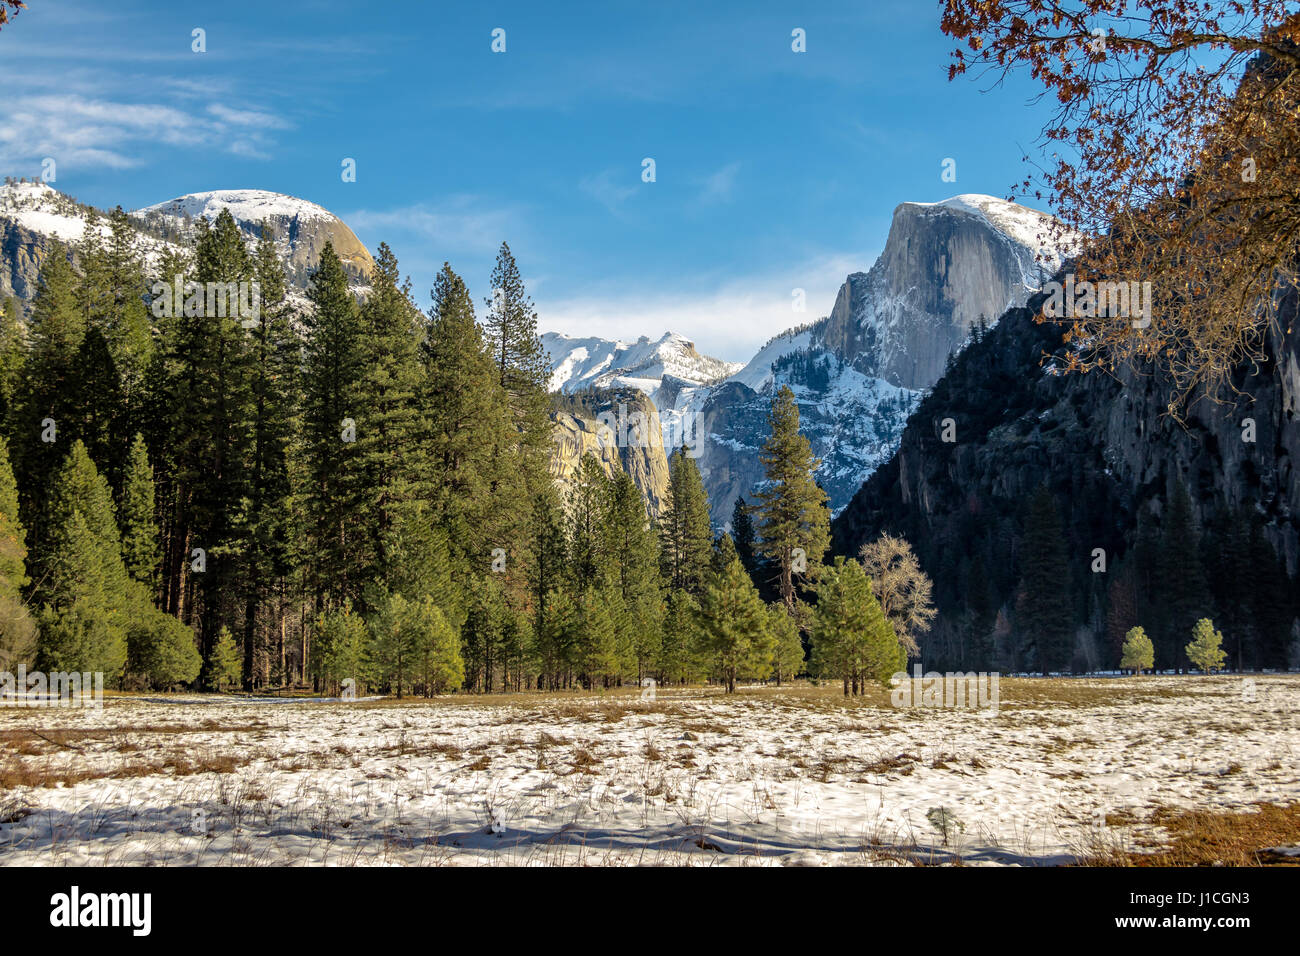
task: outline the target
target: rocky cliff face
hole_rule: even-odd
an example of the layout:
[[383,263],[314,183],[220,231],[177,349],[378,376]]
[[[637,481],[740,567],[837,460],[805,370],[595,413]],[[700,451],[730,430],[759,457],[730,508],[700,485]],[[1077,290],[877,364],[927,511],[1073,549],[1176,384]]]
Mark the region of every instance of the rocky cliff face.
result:
[[656,518],[662,511],[668,491],[668,463],[661,435],[662,427],[655,405],[642,393],[631,389],[609,395],[586,409],[559,409],[553,413],[553,444],[549,472],[566,498],[586,454],[595,454],[608,477],[619,471],[627,472],[645,496],[651,516]]
[[924,390],[939,380],[949,356],[962,347],[974,327],[993,324],[1010,307],[1022,304],[1059,263],[1049,216],[987,196],[961,196],[936,204],[905,203],[896,208],[884,251],[869,272],[851,274],[840,290],[830,315],[806,328],[775,337],[754,359],[720,386],[687,394],[672,412],[677,417],[696,415],[704,441],[700,465],[716,525],[727,523],[737,496],[750,500],[763,475],[757,453],[767,434],[766,416],[776,389],[788,384],[799,401],[803,430],[822,462],[817,474],[835,512],[843,508],[867,477],[893,454],[907,418]]
[[[1158,528],[1178,484],[1187,488],[1198,528],[1204,531],[1230,513],[1238,526],[1252,525],[1267,541],[1288,575],[1300,570],[1300,448],[1300,333],[1294,290],[1285,306],[1289,320],[1271,336],[1269,361],[1238,371],[1235,382],[1243,394],[1228,405],[1203,400],[1192,407],[1182,425],[1165,414],[1169,385],[1163,376],[1149,368],[1083,376],[1060,374],[1050,357],[1062,348],[1059,327],[1032,323],[1030,308],[1011,309],[982,340],[967,347],[910,417],[895,456],[871,476],[833,524],[834,552],[851,555],[883,529],[906,535],[916,547],[925,569],[935,579],[940,609],[970,605],[969,588],[987,586],[992,606],[1012,615],[1020,572],[1017,556],[1028,498],[1045,483],[1060,505],[1073,580],[1061,584],[1075,595],[1080,626],[1101,640],[1110,581],[1092,567],[1095,548],[1104,549],[1110,571],[1134,549],[1141,512]],[[1210,588],[1218,594],[1226,577],[1264,579],[1268,556],[1261,565],[1217,567],[1206,557]],[[1281,602],[1283,621],[1294,594],[1250,594],[1250,598]],[[951,419],[950,441],[944,441],[946,419]]]

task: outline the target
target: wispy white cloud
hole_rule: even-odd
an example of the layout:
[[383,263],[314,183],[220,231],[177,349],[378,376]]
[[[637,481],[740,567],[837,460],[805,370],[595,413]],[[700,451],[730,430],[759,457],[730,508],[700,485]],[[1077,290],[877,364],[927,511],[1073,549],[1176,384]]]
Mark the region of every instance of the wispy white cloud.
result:
[[726,165],[699,181],[700,191],[698,198],[701,203],[708,204],[726,203],[732,201],[735,191],[737,174],[741,164],[737,162],[733,162]]
[[264,129],[283,129],[289,126],[288,122],[282,118],[260,110],[248,109],[234,109],[220,103],[211,103],[207,109],[208,113],[220,120],[231,125]]
[[[539,289],[537,295],[540,324],[542,330],[628,340],[674,331],[690,337],[702,352],[731,361],[745,361],[774,334],[829,314],[841,283],[850,272],[865,270],[874,258],[864,254],[815,256],[802,263],[713,283],[701,278],[681,284],[681,290],[668,293],[645,287],[606,288],[576,297],[548,299]],[[796,290],[804,290],[805,312],[795,311]]]
[[605,169],[598,173],[583,177],[578,185],[582,192],[602,205],[614,215],[621,215],[625,204],[636,192],[639,179],[631,178],[632,174],[625,170]]
[[509,236],[518,236],[522,230],[521,211],[512,207],[493,207],[472,196],[458,196],[441,203],[423,203],[383,210],[362,209],[338,214],[357,232],[365,231],[383,236],[397,233],[435,244],[440,248],[478,254],[495,252],[502,240]]
[[272,144],[266,131],[287,128],[288,122],[263,110],[241,109],[214,102],[201,112],[161,103],[134,103],[77,93],[45,94],[17,98],[0,122],[0,166],[17,170],[49,156],[68,166],[132,168],[159,157],[158,147],[219,149],[242,157],[267,158]]

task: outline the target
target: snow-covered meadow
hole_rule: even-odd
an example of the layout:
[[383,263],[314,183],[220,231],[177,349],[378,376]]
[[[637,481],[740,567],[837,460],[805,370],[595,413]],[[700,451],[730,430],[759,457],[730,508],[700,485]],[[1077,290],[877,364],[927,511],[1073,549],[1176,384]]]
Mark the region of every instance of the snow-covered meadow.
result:
[[0,709],[0,864],[412,864],[885,864],[956,861],[971,864],[1060,864],[1102,846],[1130,846],[1155,806],[1241,809],[1259,801],[1300,800],[1300,675],[1257,677],[1160,677],[1084,680],[1002,680],[998,711],[893,708],[886,692],[847,702],[835,686],[749,687],[729,698],[712,689],[658,690],[655,700],[642,700],[635,689],[607,693],[446,698],[433,701],[277,702],[189,697],[108,699],[101,710]]

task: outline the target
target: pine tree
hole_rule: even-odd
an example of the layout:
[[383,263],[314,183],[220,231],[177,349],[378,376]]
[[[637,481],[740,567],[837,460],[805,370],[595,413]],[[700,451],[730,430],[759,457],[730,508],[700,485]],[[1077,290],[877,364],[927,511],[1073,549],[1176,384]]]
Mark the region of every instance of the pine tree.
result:
[[570,489],[567,511],[568,544],[567,549],[570,565],[570,579],[576,591],[580,592],[601,584],[609,571],[611,556],[608,551],[608,539],[604,525],[611,484],[599,459],[590,451],[581,460],[577,477]]
[[251,456],[245,506],[234,519],[243,548],[241,589],[244,597],[243,663],[242,680],[244,689],[251,690],[255,683],[261,611],[276,590],[282,592],[271,624],[280,635],[284,633],[286,608],[283,594],[290,571],[294,531],[290,451],[298,425],[300,341],[293,327],[284,271],[268,226],[263,223],[254,264],[259,296],[256,317],[244,320],[250,327]]
[[426,648],[421,645],[431,640],[426,630],[434,626],[433,620],[423,620],[420,611],[422,604],[412,604],[400,595],[390,595],[376,609],[369,622],[370,641],[369,656],[376,679],[399,699],[412,690],[424,660]]
[[[252,358],[249,338],[236,312],[198,291],[172,320],[169,392],[171,430],[166,440],[171,449],[173,486],[168,497],[177,510],[170,518],[169,550],[163,561],[169,610],[179,612],[186,601],[186,619],[197,609],[201,652],[209,664],[220,629],[233,619],[240,588],[241,570],[239,556],[246,546],[236,520],[248,495],[254,409],[251,392]],[[241,232],[228,210],[223,209],[210,229],[205,218],[198,220],[194,281],[205,287],[253,282],[255,274]]]
[[222,627],[218,633],[211,655],[209,669],[211,686],[219,691],[223,691],[228,687],[239,681],[241,672],[241,662],[239,653],[230,631],[227,627]]
[[514,539],[506,539],[492,497],[498,471],[510,468],[510,462],[501,460],[498,454],[505,443],[501,433],[506,426],[504,394],[498,382],[496,369],[475,318],[472,302],[463,280],[445,263],[435,282],[430,319],[420,355],[425,372],[421,403],[429,429],[426,482],[449,540],[454,577],[465,587],[471,579],[489,569],[493,547],[508,547]]
[[485,693],[493,693],[496,668],[500,665],[508,610],[498,574],[490,573],[471,580],[468,612],[462,632],[466,673],[469,686]]
[[110,215],[108,223],[110,234],[107,243],[103,241],[98,228],[88,225],[81,254],[85,279],[82,285],[81,298],[88,328],[98,329],[107,344],[115,368],[120,375],[124,415],[130,425],[139,411],[145,375],[154,347],[148,315],[144,304],[145,284],[143,262],[135,247],[137,232],[129,217],[119,205]]
[[167,689],[193,682],[199,675],[203,662],[196,646],[192,630],[174,617],[154,607],[145,585],[135,580],[128,582],[128,606],[126,674],[128,682],[133,686]]
[[771,433],[760,454],[767,479],[757,494],[762,553],[777,567],[780,597],[790,612],[794,610],[797,586],[806,578],[814,578],[829,544],[829,515],[826,495],[813,478],[820,461],[814,457],[809,441],[799,432],[799,410],[792,391],[783,385],[774,399],[769,419]]
[[554,589],[547,592],[542,607],[536,632],[538,663],[544,676],[547,689],[556,690],[570,686],[573,672],[578,663],[578,609],[568,589]]
[[710,525],[708,501],[699,472],[694,460],[685,447],[674,452],[670,460],[670,476],[668,493],[660,521],[662,575],[670,588],[687,592],[698,597],[705,586],[712,550],[712,530]]
[[836,558],[835,563],[824,570],[817,586],[817,602],[813,617],[811,640],[816,672],[824,676],[840,677],[845,696],[862,694],[869,680],[887,687],[891,676],[906,667],[906,655],[897,638],[892,625],[872,592],[871,583],[861,565],[855,561]]
[[28,343],[27,328],[21,317],[21,311],[17,300],[11,297],[0,304],[0,426],[9,426],[19,408]]
[[137,434],[130,448],[120,502],[120,523],[122,539],[122,556],[128,573],[132,579],[146,586],[150,594],[155,589],[159,559],[159,538],[155,515],[155,493],[154,476],[143,437]]
[[511,419],[519,435],[518,450],[526,472],[531,473],[529,487],[535,488],[544,477],[545,452],[549,447],[551,426],[549,421],[547,392],[550,373],[550,362],[537,331],[537,317],[534,305],[527,295],[512,253],[507,243],[502,242],[491,278],[492,294],[486,301],[488,308],[485,324],[485,338],[492,354],[500,385],[505,393]]
[[1192,641],[1183,649],[1193,666],[1207,674],[1223,666],[1226,655],[1221,649],[1223,637],[1221,632],[1215,630],[1212,621],[1207,618],[1202,618],[1197,621],[1192,630]]
[[458,635],[432,597],[427,594],[419,600],[408,604],[404,625],[414,631],[414,672],[426,697],[459,689],[465,681],[465,669]]
[[767,611],[728,537],[724,536],[721,547],[721,569],[711,572],[700,600],[697,622],[701,650],[729,693],[734,693],[738,676],[745,674],[765,678],[771,673],[772,638],[769,632]]
[[29,581],[26,571],[27,548],[25,531],[19,515],[17,486],[9,460],[7,443],[0,437],[0,669],[12,673],[19,664],[29,664],[34,647],[34,623],[22,597],[23,591]]
[[357,460],[362,479],[360,511],[357,517],[360,532],[368,535],[363,573],[366,580],[390,588],[399,569],[396,564],[395,544],[400,526],[421,508],[421,460],[424,434],[418,401],[423,374],[418,357],[420,314],[410,297],[409,282],[401,283],[396,257],[387,245],[381,242],[370,278],[371,290],[360,311],[360,371],[353,414],[357,423]]
[[328,242],[321,253],[317,270],[312,274],[308,297],[314,307],[308,319],[303,379],[302,440],[305,471],[303,495],[313,564],[312,588],[318,611],[342,606],[343,601],[360,601],[362,584],[358,570],[364,533],[357,525],[359,473],[356,437],[358,384],[361,378],[360,321],[341,261]]
[[782,602],[774,602],[768,605],[768,631],[772,636],[774,644],[773,659],[773,675],[779,687],[784,680],[793,680],[804,667],[804,652],[798,624]]
[[585,687],[589,689],[599,686],[610,687],[621,674],[617,642],[618,638],[616,621],[612,609],[617,599],[617,593],[611,587],[594,585],[583,591],[578,604],[576,621],[578,666]]
[[750,510],[743,497],[738,497],[733,507],[731,522],[731,534],[739,557],[751,577],[758,583],[758,559],[756,551],[756,542],[754,525]]
[[603,516],[604,544],[608,572],[612,577],[621,597],[624,624],[629,641],[628,651],[634,661],[638,682],[649,669],[657,653],[661,639],[662,615],[658,542],[650,524],[643,495],[630,476],[619,470],[608,484]]
[[317,683],[323,690],[338,692],[346,681],[352,681],[354,691],[361,683],[366,671],[376,666],[381,671],[387,666],[383,661],[372,665],[375,653],[370,631],[362,617],[354,611],[350,603],[345,600],[340,608],[318,615],[315,626],[315,640],[310,668]]
[[668,595],[662,627],[662,637],[656,664],[659,681],[663,683],[686,683],[697,679],[702,675],[697,650],[701,643],[698,632],[700,607],[691,594],[681,590],[671,590]]
[[[530,514],[528,560],[527,564],[530,598],[535,611],[535,631],[543,647],[550,647],[545,638],[548,616],[548,605],[554,591],[563,587],[568,572],[567,545],[565,534],[565,517],[560,504],[558,491],[553,482],[547,482],[535,493]],[[542,663],[546,674],[554,674],[558,658],[550,658],[550,663]]]
[[75,369],[70,376],[71,398],[63,425],[66,437],[75,437],[85,444],[88,452],[114,488],[120,488],[127,448],[120,436],[127,433],[127,411],[119,374],[107,341],[99,328],[90,327],[84,336],[75,361]]
[[1122,668],[1133,669],[1140,675],[1143,669],[1150,670],[1154,665],[1154,647],[1141,626],[1130,628],[1127,633],[1123,646],[1120,664]]
[[1064,544],[1061,520],[1055,498],[1044,484],[1039,487],[1032,498],[1021,545],[1020,564],[1022,571],[1015,626],[1024,646],[1035,649],[1039,668],[1044,675],[1065,666],[1069,661],[1073,631],[1073,618],[1069,592],[1069,567]]
[[33,535],[40,535],[45,511],[45,494],[70,445],[77,437],[73,423],[77,360],[87,326],[78,301],[79,279],[68,258],[66,246],[53,239],[41,266],[36,293],[32,301],[29,336],[30,352],[24,366],[22,393],[11,427],[14,438],[13,455],[25,525]]
[[33,598],[42,605],[36,665],[44,671],[102,671],[107,685],[117,686],[126,661],[126,631],[129,604],[128,583],[109,485],[90,459],[82,442],[76,441],[52,487],[47,529],[38,552],[39,575],[33,587]]

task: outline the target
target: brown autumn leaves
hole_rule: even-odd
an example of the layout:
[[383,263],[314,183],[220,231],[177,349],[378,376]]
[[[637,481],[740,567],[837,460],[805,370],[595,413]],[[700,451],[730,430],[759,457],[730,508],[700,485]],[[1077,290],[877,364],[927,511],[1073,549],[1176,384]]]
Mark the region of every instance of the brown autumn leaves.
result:
[[1169,411],[1177,417],[1199,399],[1232,400],[1237,370],[1267,358],[1270,327],[1277,326],[1282,298],[1296,287],[1300,228],[1300,15],[1293,1],[1197,2],[1190,0],[946,0],[941,28],[956,41],[949,78],[968,73],[997,80],[1025,70],[1057,105],[1040,138],[1049,159],[1018,187],[1055,207],[1064,229],[1083,238],[1072,269],[1077,281],[1151,282],[1154,316],[1148,328],[1083,307],[1066,319],[1069,369],[1158,368],[1169,375]]

